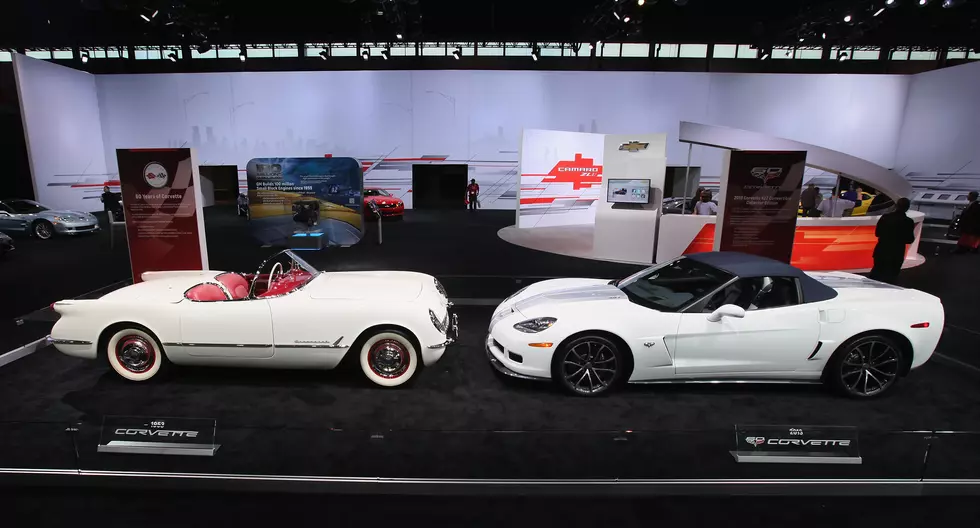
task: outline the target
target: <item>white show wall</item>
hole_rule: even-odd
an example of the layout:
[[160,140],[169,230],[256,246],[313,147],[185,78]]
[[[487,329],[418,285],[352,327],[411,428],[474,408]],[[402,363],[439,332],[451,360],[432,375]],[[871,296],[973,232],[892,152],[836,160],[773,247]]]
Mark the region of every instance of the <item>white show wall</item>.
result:
[[[390,189],[394,194],[410,197],[411,163],[424,156],[468,163],[481,188],[481,207],[498,209],[516,209],[518,178],[517,159],[522,129],[531,128],[610,134],[667,133],[667,165],[686,165],[688,148],[677,140],[678,123],[682,120],[744,128],[833,148],[889,167],[893,164],[895,142],[908,83],[908,77],[863,75],[724,74],[677,72],[401,71],[345,71],[341,72],[249,72],[193,74],[107,75],[97,77],[106,152],[119,148],[194,146],[202,163],[245,165],[252,157],[338,155],[368,160],[397,159],[378,163],[366,174],[366,185]],[[695,146],[692,161],[706,177],[721,175],[721,150]],[[115,172],[115,157],[108,155],[109,172]]]
[[980,61],[967,64],[928,72],[912,76],[909,91],[909,95],[895,155],[895,166],[902,174],[919,173],[928,175],[949,174],[980,176]]
[[104,182],[111,179],[107,174],[95,75],[20,55],[15,53],[13,60],[28,148],[28,153],[37,200],[50,208],[76,210],[88,212],[103,210],[99,199]]

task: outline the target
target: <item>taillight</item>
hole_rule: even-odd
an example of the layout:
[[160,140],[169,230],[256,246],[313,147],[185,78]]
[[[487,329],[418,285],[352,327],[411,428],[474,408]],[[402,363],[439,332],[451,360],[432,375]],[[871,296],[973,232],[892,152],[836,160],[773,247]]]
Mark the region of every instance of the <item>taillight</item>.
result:
[[922,322],[915,324],[911,325],[911,328],[929,328],[931,323],[927,322]]

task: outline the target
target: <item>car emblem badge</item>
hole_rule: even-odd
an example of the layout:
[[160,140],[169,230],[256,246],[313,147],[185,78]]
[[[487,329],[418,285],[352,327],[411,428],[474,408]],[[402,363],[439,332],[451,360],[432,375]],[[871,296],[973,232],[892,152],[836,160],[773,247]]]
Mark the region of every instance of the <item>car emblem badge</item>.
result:
[[655,342],[646,342],[645,341],[644,346],[649,348],[655,346]]
[[144,179],[150,187],[157,189],[165,187],[169,182],[169,175],[165,167],[161,164],[157,162],[151,162],[146,165],[143,170]]
[[628,151],[632,153],[647,149],[650,144],[646,142],[630,141],[631,142],[624,143],[619,146],[619,151]]
[[745,439],[747,443],[751,444],[749,445],[757,446],[761,445],[765,443],[765,438],[763,437],[746,437]]

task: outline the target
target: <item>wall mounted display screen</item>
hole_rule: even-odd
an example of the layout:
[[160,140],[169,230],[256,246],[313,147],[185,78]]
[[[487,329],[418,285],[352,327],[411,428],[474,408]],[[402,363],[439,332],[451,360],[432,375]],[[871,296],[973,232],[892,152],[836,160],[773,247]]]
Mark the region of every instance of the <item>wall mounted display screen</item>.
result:
[[648,204],[650,197],[650,179],[608,179],[607,196],[607,202],[612,203]]

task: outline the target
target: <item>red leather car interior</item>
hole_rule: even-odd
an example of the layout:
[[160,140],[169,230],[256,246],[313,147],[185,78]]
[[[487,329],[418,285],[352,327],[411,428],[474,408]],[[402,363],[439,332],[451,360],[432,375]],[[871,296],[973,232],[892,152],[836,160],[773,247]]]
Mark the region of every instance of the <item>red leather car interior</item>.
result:
[[205,302],[222,301],[229,300],[224,291],[217,284],[204,283],[194,286],[185,293],[186,298],[193,301]]
[[226,287],[232,296],[232,300],[239,300],[247,297],[249,290],[249,282],[240,274],[228,272],[217,276],[216,280]]

